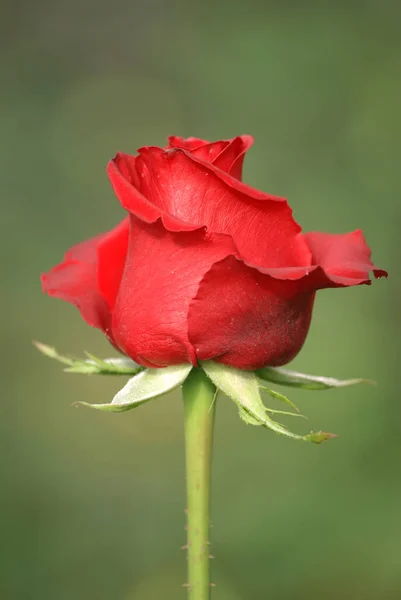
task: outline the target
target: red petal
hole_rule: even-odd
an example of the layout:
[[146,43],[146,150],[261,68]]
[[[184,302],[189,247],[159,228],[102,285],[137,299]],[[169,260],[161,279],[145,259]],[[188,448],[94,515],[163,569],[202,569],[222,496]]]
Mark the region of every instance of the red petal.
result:
[[258,266],[267,267],[307,266],[311,264],[311,253],[303,237],[298,235],[300,228],[292,217],[292,212],[285,199],[265,194],[246,185],[219,169],[181,150],[164,150],[153,147],[140,149],[141,159],[141,191],[154,205],[170,214],[174,214],[180,221],[206,227],[211,232],[228,234],[233,238],[238,250],[245,261]]
[[128,217],[110,232],[98,235],[71,248],[65,255],[63,262],[41,276],[43,291],[51,296],[60,298],[77,306],[86,322],[91,326],[101,329],[112,339],[110,330],[111,318],[111,312],[114,305],[124,265],[127,247],[129,222]]
[[192,346],[188,339],[188,326],[187,315],[190,302],[195,295],[200,281],[213,263],[236,251],[231,240],[228,236],[206,233],[202,231],[177,233],[166,230],[160,221],[153,224],[147,224],[131,216],[131,230],[127,262],[114,311],[112,327],[116,341],[126,354],[142,365],[160,367],[187,362],[196,363],[196,357]]
[[172,148],[185,150],[191,154],[207,162],[213,162],[231,142],[231,140],[223,140],[214,142],[210,142],[194,138],[187,138],[187,139],[175,136],[171,136],[168,138],[169,142],[169,148]]
[[106,300],[111,311],[113,310],[120,285],[126,260],[128,246],[129,232],[129,217],[126,217],[119,225],[100,241],[97,251],[98,259],[98,263],[97,274],[99,290],[102,295]]
[[149,223],[154,223],[157,219],[161,218],[165,227],[172,231],[191,231],[196,229],[200,226],[183,222],[179,219],[165,211],[158,205],[151,201],[151,196],[145,197],[141,192],[141,178],[145,176],[144,172],[138,171],[138,161],[141,157],[133,157],[129,155],[118,153],[114,159],[109,162],[107,169],[107,173],[115,193],[123,208],[143,221]]
[[239,137],[234,138],[230,143],[216,158],[213,162],[214,166],[225,171],[238,180],[242,180],[242,170],[245,154],[254,142],[253,137],[248,135],[244,135]]
[[225,364],[242,369],[255,369],[268,365],[282,365],[292,360],[302,347],[308,331],[311,318],[314,296],[313,292],[298,294],[298,282],[277,280],[261,273],[230,256],[212,266],[202,279],[196,297],[191,303],[188,316],[189,336],[199,360],[214,359]]
[[111,319],[110,311],[106,301],[101,294],[98,288],[97,277],[97,247],[105,234],[76,245],[67,252],[62,263],[55,266],[47,273],[41,274],[42,288],[43,292],[71,303],[79,309],[82,316],[89,325],[105,331],[109,328]]
[[209,142],[195,138],[184,138],[173,136],[169,136],[169,147],[181,149],[188,151],[194,156],[204,161],[212,163],[218,168],[228,173],[234,177],[240,180],[242,175],[242,167],[245,154],[253,143],[253,137],[248,135],[242,135],[230,140],[226,140],[213,142]]
[[184,149],[191,152],[203,146],[212,144],[213,143],[199,138],[193,137],[186,138],[179,136],[169,136],[168,139],[169,144],[167,148],[179,148]]
[[387,276],[387,272],[376,268],[370,260],[371,251],[360,229],[356,231],[344,234],[329,234],[317,232],[311,232],[304,235],[312,254],[313,264],[321,267],[321,281],[317,283],[317,287],[349,286],[363,284],[370,284],[369,274],[372,270],[376,277]]

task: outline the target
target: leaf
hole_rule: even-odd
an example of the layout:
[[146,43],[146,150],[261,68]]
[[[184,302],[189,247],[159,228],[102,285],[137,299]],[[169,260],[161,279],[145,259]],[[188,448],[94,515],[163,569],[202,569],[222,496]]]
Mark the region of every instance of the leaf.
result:
[[92,404],[84,402],[75,403],[104,411],[115,412],[121,412],[135,408],[159,396],[163,395],[181,385],[185,381],[193,366],[189,364],[183,364],[157,369],[150,368],[143,370],[128,381],[126,385],[116,394],[111,403],[105,404]]
[[201,366],[207,375],[212,381],[216,387],[222,391],[236,403],[239,409],[239,415],[247,424],[264,426],[280,434],[294,439],[317,443],[321,443],[333,435],[321,432],[313,432],[304,436],[299,435],[292,432],[282,425],[270,419],[266,413],[266,409],[263,403],[260,395],[258,382],[255,372],[236,369],[213,361],[203,361]]
[[98,358],[87,352],[87,359],[79,359],[72,357],[60,355],[55,348],[39,342],[35,341],[33,343],[40,352],[46,356],[67,365],[66,371],[72,373],[86,374],[119,375],[133,375],[144,369],[142,367],[127,357],[119,357],[103,359]]
[[371,380],[358,378],[343,380],[328,377],[305,374],[277,367],[266,367],[255,371],[256,375],[262,380],[272,382],[276,384],[312,390],[324,390],[339,387],[343,387],[363,383],[376,384]]

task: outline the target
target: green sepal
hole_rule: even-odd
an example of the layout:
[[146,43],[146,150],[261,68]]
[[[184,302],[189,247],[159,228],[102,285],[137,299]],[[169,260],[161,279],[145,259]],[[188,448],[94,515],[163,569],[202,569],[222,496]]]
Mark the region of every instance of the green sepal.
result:
[[363,383],[375,384],[373,380],[358,378],[343,380],[329,377],[309,375],[281,368],[266,367],[255,371],[259,379],[281,385],[306,389],[311,390],[324,390],[334,388],[343,387]]
[[90,374],[113,375],[134,375],[145,369],[127,357],[117,357],[101,359],[91,354],[86,352],[87,359],[79,359],[69,356],[59,354],[54,347],[49,346],[40,342],[34,341],[34,344],[39,351],[46,356],[66,365],[65,372],[92,375]]
[[266,392],[267,393],[273,398],[277,399],[286,404],[287,404],[293,408],[298,413],[300,412],[298,408],[288,397],[283,394],[269,388],[264,385],[259,384],[259,388]]
[[296,413],[288,411],[284,411],[268,408],[266,406],[265,411],[271,414],[278,414],[286,416],[300,417],[301,418],[307,419],[307,417],[305,415],[301,414],[298,412]]
[[241,370],[211,361],[203,361],[201,366],[214,385],[237,404],[239,410],[239,414],[242,420],[249,424],[263,426],[272,430],[279,434],[294,439],[316,443],[320,443],[334,436],[333,434],[321,432],[313,432],[303,436],[292,432],[284,426],[269,418],[266,412],[266,408],[263,403],[260,395],[258,378],[254,372]]
[[155,398],[163,395],[183,384],[192,369],[192,365],[188,364],[181,364],[158,369],[148,368],[143,370],[128,381],[126,385],[116,394],[111,403],[103,404],[92,404],[84,402],[75,403],[108,412],[123,412],[137,407]]

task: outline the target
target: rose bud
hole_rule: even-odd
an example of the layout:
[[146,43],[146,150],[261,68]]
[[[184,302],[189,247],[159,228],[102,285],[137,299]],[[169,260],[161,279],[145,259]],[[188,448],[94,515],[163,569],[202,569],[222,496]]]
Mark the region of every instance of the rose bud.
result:
[[167,148],[144,147],[134,156],[119,153],[108,165],[108,174],[116,196],[129,215],[115,229],[77,245],[67,252],[63,261],[42,277],[43,291],[76,305],[87,323],[102,330],[115,347],[143,366],[162,367],[211,359],[237,368],[254,370],[266,366],[282,365],[292,360],[302,347],[309,329],[316,290],[370,284],[370,271],[376,277],[387,276],[386,272],[374,267],[370,259],[370,251],[360,230],[345,234],[302,233],[286,200],[257,190],[241,182],[243,159],[253,140],[249,135],[230,140],[211,143],[194,138],[171,137]]

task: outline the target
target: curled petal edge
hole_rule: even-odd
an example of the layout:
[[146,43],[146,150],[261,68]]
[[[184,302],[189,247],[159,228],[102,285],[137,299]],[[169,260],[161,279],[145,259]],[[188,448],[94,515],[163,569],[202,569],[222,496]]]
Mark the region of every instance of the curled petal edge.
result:
[[162,210],[149,201],[122,173],[118,163],[130,157],[119,152],[108,164],[107,169],[107,173],[113,189],[123,208],[141,220],[147,223],[153,223],[160,219],[167,230],[175,232],[184,231],[194,231],[204,228],[203,226],[187,223]]

